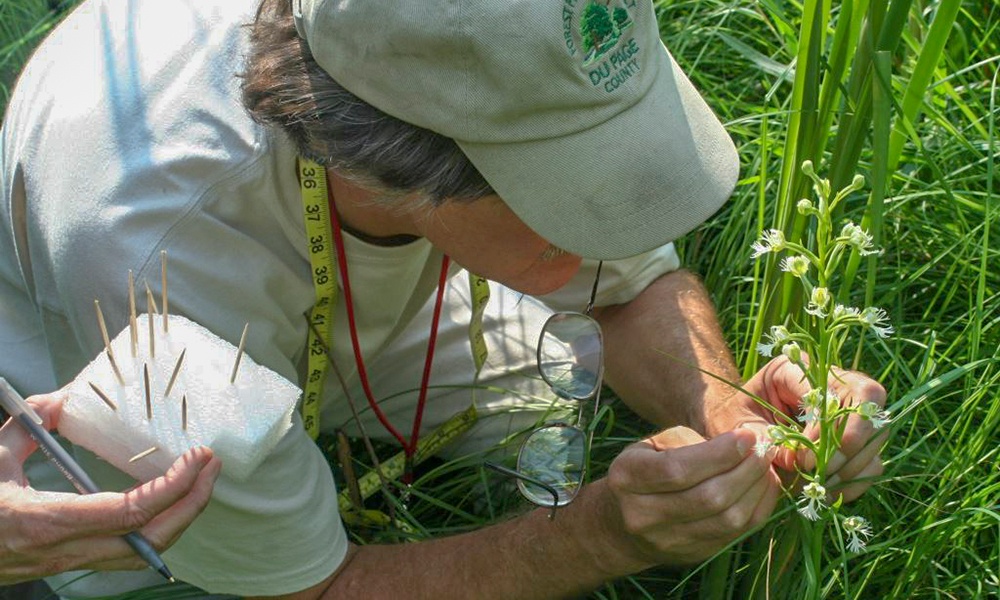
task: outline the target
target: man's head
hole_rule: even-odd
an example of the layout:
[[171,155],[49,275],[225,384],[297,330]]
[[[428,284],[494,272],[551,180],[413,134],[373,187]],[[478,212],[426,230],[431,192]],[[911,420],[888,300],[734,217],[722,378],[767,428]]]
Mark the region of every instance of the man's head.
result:
[[433,205],[449,200],[472,200],[495,193],[451,139],[392,117],[357,97],[331,78],[315,61],[306,43],[297,34],[289,0],[264,0],[251,27],[251,50],[243,77],[243,101],[252,116],[261,123],[278,126],[290,137],[301,155],[329,167],[362,186],[378,191],[380,197],[389,199],[418,197]]
[[[451,170],[488,183],[471,193],[446,194],[442,197],[474,198],[495,191],[520,219],[553,244],[589,258],[620,258],[657,247],[691,230],[711,215],[728,197],[736,180],[738,163],[731,139],[659,41],[656,19],[649,0],[428,0],[411,3],[377,0],[346,2],[331,0],[267,0],[284,26],[281,42],[290,49],[300,37],[299,59],[313,94],[288,96],[276,85],[253,87],[254,60],[246,87],[248,104],[260,120],[269,121],[267,105],[290,116],[302,103],[310,108],[282,122],[302,148],[336,148],[324,162],[341,170],[345,166],[337,152],[373,148],[372,165],[415,155],[413,146],[390,157],[373,132],[353,142],[335,139],[335,130],[322,124],[333,121],[377,130],[385,117],[363,122],[345,108],[344,98],[327,93],[330,78],[367,104],[422,133],[413,139],[436,140],[417,146],[444,154]],[[272,60],[280,44],[256,41],[256,63]],[[301,12],[288,31],[288,2]],[[382,174],[363,173],[385,184]],[[405,180],[405,172],[397,168],[398,180]]]

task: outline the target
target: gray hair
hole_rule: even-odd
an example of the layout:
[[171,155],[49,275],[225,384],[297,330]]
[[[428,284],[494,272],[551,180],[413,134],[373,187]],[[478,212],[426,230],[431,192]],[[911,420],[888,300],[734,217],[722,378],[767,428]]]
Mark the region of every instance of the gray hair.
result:
[[259,123],[278,127],[288,135],[301,155],[333,169],[343,176],[376,193],[386,201],[399,204],[405,196],[409,206],[422,201],[437,205],[447,200],[473,200],[496,193],[452,139],[392,117],[360,99],[332,79],[314,60],[307,44],[297,35],[289,0],[263,0],[250,27],[250,48],[245,72],[241,74],[243,102],[252,118]]

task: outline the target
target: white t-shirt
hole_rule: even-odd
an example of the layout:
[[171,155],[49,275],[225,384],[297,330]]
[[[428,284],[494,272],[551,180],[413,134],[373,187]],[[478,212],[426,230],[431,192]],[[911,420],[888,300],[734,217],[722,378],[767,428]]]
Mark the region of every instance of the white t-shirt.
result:
[[[0,142],[0,346],[4,353],[0,373],[26,395],[54,390],[70,380],[104,347],[92,306],[99,299],[112,335],[127,326],[127,271],[159,292],[159,251],[168,251],[171,313],[187,316],[230,342],[238,341],[245,323],[251,323],[245,349],[253,359],[296,383],[302,380],[307,325],[304,316],[314,301],[293,149],[285,138],[254,123],[241,107],[238,73],[242,71],[248,31],[258,0],[203,0],[181,3],[152,0],[91,0],[78,7],[40,47],[23,72],[7,112]],[[290,593],[316,584],[336,569],[347,550],[347,537],[337,513],[336,490],[326,460],[297,423],[253,476],[240,484],[221,477],[208,509],[163,557],[177,576],[209,591],[245,595]],[[363,355],[375,363],[408,327],[417,331],[435,288],[442,254],[423,239],[391,249],[369,245],[348,235],[345,240]],[[679,266],[672,245],[636,258],[605,263],[598,304],[628,302],[658,276]],[[581,309],[594,276],[589,262],[569,286],[541,300],[551,308]],[[81,453],[81,462],[103,488],[120,489],[133,483],[102,462]],[[347,408],[336,385],[327,384],[322,404],[323,424],[344,423]],[[354,365],[346,327],[335,331],[334,356],[340,365]],[[465,328],[459,309],[442,327]],[[343,302],[339,302],[334,322],[345,323]],[[428,428],[451,415],[425,419]],[[453,282],[462,276],[459,266],[452,266]]]

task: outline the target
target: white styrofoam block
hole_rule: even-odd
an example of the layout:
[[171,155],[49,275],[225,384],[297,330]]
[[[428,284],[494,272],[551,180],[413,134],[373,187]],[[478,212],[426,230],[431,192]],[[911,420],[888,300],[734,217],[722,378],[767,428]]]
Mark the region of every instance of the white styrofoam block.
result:
[[[154,315],[154,356],[150,357],[148,314],[137,318],[137,357],[133,357],[128,326],[111,341],[112,354],[125,382],[121,386],[104,351],[64,388],[68,395],[59,424],[59,432],[73,443],[86,448],[142,482],[162,475],[181,454],[193,447],[207,445],[222,461],[224,473],[236,480],[246,479],[291,426],[291,416],[301,392],[297,386],[243,354],[234,384],[230,380],[238,348],[178,314],[169,316],[168,331],[164,332],[161,315]],[[169,396],[163,396],[182,351],[185,355]],[[144,380],[144,365],[148,368],[152,418],[147,418],[146,387]],[[113,411],[92,388],[94,383],[118,406]],[[187,397],[187,429],[182,428],[182,397]],[[153,447],[158,450],[132,463],[129,459]]]

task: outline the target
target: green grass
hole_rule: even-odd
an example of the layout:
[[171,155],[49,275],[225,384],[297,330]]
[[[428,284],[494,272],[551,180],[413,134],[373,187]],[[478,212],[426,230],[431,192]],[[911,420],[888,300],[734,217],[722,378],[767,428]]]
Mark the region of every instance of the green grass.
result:
[[59,20],[68,8],[76,3],[68,0],[0,0],[0,106],[5,108],[18,73],[34,48]]
[[[747,261],[748,247],[758,230],[775,226],[796,233],[789,207],[806,194],[792,184],[789,165],[811,157],[822,174],[845,181],[859,171],[872,184],[885,177],[884,196],[858,197],[844,215],[879,227],[886,254],[857,269],[857,303],[888,308],[899,333],[892,340],[863,347],[859,366],[884,382],[897,419],[886,453],[886,474],[855,509],[872,520],[876,534],[866,554],[845,561],[833,547],[827,553],[828,596],[860,598],[995,597],[1000,570],[997,460],[998,320],[1000,316],[995,168],[999,146],[996,139],[996,71],[1000,61],[997,31],[1000,9],[991,2],[914,5],[897,45],[889,46],[881,66],[889,68],[888,85],[872,85],[870,125],[859,127],[852,151],[846,128],[861,119],[862,104],[822,103],[823,84],[834,72],[836,37],[813,56],[803,51],[807,36],[793,36],[799,25],[783,23],[777,11],[719,4],[669,5],[668,12],[684,6],[720,15],[710,26],[737,41],[701,64],[767,65],[725,84],[726,97],[714,95],[715,81],[695,77],[741,138],[745,179],[726,211],[685,245],[687,259],[703,271],[742,365],[753,371],[755,339],[774,316],[758,299],[775,297],[792,306],[780,277]],[[762,596],[757,567],[781,517],[735,557],[719,557],[700,580],[707,597],[746,597],[750,590]],[[798,95],[787,70],[772,66],[791,64],[793,56],[831,66],[809,73],[813,84]],[[773,597],[795,597],[793,580],[801,575],[794,562],[788,578],[771,577]],[[797,113],[809,109],[814,113],[802,139],[789,141]],[[838,87],[848,97],[857,92],[845,72]],[[815,136],[826,136],[827,143],[804,150]],[[843,3],[827,14],[844,15]],[[946,382],[930,386],[937,376]]]
[[[829,598],[997,598],[1000,582],[1000,241],[997,189],[1000,44],[1000,5],[992,0],[828,3],[731,0],[657,2],[664,40],[737,139],[743,167],[741,180],[731,201],[712,221],[679,244],[686,263],[705,277],[739,364],[749,373],[757,367],[754,345],[764,327],[798,301],[773,267],[750,261],[750,245],[760,230],[778,226],[792,235],[809,235],[795,219],[794,203],[808,191],[794,167],[811,157],[821,175],[846,183],[856,172],[867,176],[869,192],[850,199],[842,215],[871,226],[886,251],[881,257],[857,263],[850,280],[855,303],[886,307],[898,332],[891,340],[853,344],[843,355],[884,382],[894,414],[893,433],[884,452],[886,473],[855,507],[872,522],[875,534],[866,553],[845,557],[833,546],[826,550],[822,577]],[[594,598],[795,598],[796,580],[804,576],[796,554],[781,573],[777,550],[794,543],[796,520],[785,503],[768,527],[696,570],[655,569],[604,586]],[[352,537],[359,543],[431,537],[469,530],[527,509],[508,483],[481,467],[481,456],[427,465],[405,503],[399,489],[380,508],[393,511],[407,528],[352,528]],[[0,3],[0,89],[5,95],[20,63],[54,20],[45,2]],[[596,440],[594,463],[600,472],[624,445],[652,431],[614,399],[617,420],[610,434]],[[866,38],[865,17],[882,24],[879,35]],[[803,13],[815,24],[803,33]]]

